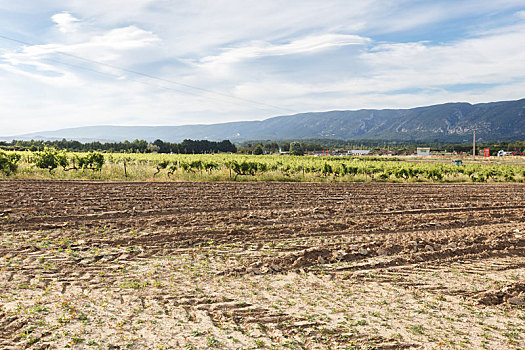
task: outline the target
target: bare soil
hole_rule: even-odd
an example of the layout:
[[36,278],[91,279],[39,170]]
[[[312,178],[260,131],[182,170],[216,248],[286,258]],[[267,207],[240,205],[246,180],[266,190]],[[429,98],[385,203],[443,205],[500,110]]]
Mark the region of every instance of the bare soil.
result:
[[525,349],[525,185],[519,184],[381,184],[244,183],[29,181],[0,181],[0,348],[5,349],[76,349],[204,349],[209,348],[242,349],[268,348],[286,349]]

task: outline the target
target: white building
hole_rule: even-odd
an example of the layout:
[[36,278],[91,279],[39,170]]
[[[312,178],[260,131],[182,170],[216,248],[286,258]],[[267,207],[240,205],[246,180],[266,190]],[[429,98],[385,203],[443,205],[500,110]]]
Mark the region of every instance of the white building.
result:
[[417,151],[417,156],[429,156],[431,155],[430,150],[430,148],[419,148],[418,146]]
[[370,153],[370,150],[349,150],[347,155],[360,156],[366,155]]

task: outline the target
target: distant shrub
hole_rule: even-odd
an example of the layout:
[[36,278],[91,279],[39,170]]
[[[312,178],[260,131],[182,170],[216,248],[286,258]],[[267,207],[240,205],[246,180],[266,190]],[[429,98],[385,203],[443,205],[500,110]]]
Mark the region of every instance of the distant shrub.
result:
[[293,155],[301,156],[304,155],[304,151],[300,143],[296,142],[292,142],[290,145],[290,154]]
[[219,168],[219,165],[216,163],[211,161],[209,162],[204,162],[204,169],[209,173],[211,173],[213,169],[214,170]]
[[323,175],[327,176],[333,173],[333,170],[330,164],[326,163],[324,163],[321,171]]
[[436,181],[440,181],[443,179],[443,175],[440,169],[430,169],[426,171],[425,175],[428,179]]
[[242,161],[243,162],[231,161],[227,163],[228,166],[235,174],[234,180],[236,180],[238,175],[248,175],[255,176],[257,172],[263,172],[267,171],[267,165],[263,163]]
[[[166,169],[169,165],[171,163],[167,160],[164,160],[159,163],[158,163],[156,167],[157,170],[153,175],[154,178],[162,169]],[[168,175],[169,177],[169,174]]]
[[65,151],[58,151],[53,148],[46,147],[43,152],[36,152],[35,157],[35,165],[39,168],[43,169],[47,169],[51,173],[55,169],[60,166],[66,169],[69,163]]
[[95,171],[101,171],[102,167],[104,163],[104,157],[102,153],[96,152],[91,152],[86,155],[80,156],[76,155],[74,159],[77,163],[79,169],[87,169]]
[[10,154],[0,151],[0,171],[5,174],[9,175],[16,172],[18,167],[18,161],[20,160],[21,156],[18,154],[14,153]]
[[167,174],[168,176],[169,177],[174,174],[176,170],[177,170],[179,166],[179,161],[175,162],[169,166]]

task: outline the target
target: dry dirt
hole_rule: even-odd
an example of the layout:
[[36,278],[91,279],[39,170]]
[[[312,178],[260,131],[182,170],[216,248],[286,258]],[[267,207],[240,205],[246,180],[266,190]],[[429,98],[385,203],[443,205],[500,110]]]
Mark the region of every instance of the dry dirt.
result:
[[525,186],[520,184],[322,184],[265,183],[143,183],[60,181],[0,181],[0,348],[157,349],[246,349],[263,348],[286,349],[525,349]]

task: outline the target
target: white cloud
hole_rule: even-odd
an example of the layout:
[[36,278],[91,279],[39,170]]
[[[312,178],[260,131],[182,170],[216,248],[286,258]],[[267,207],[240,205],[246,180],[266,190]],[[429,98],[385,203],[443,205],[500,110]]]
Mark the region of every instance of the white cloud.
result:
[[525,37],[525,26],[514,26],[512,30],[508,29],[499,33],[439,44],[424,42],[378,44],[352,58],[352,64],[360,68],[357,72],[353,71],[349,74],[342,69],[338,77],[326,81],[316,82],[310,77],[292,80],[273,75],[262,80],[238,84],[234,91],[238,96],[249,99],[262,100],[289,108],[300,108],[305,111],[310,110],[361,108],[378,108],[411,107],[420,105],[462,100],[473,102],[523,98],[523,88],[525,81],[525,42],[519,39]]
[[110,47],[116,50],[126,50],[149,46],[159,41],[159,38],[154,34],[152,32],[143,30],[132,25],[127,27],[114,29],[103,35],[97,36],[95,37],[88,43],[84,46],[105,47]]
[[67,12],[63,12],[53,15],[51,18],[53,22],[55,22],[60,32],[65,33],[75,32],[78,28],[78,27],[80,20],[71,15],[71,14]]
[[525,66],[521,63],[525,61],[525,41],[521,40],[525,37],[525,26],[515,27],[513,31],[469,39],[460,40],[456,42],[433,45],[424,42],[380,45],[374,50],[360,56],[373,70],[380,81],[387,86],[393,84],[402,86],[406,88],[442,86],[461,84],[497,84],[506,83],[516,79],[525,79]]
[[199,60],[198,66],[216,73],[227,71],[229,65],[245,60],[273,56],[295,55],[302,54],[311,54],[327,50],[350,45],[362,45],[370,41],[370,39],[355,35],[336,34],[328,33],[329,34],[313,35],[293,40],[287,43],[279,44],[273,44],[266,42],[251,42],[249,45],[233,48],[224,49],[222,53],[218,55],[205,57]]
[[324,34],[322,35],[316,35],[294,40],[288,43],[279,45],[274,45],[264,42],[254,42],[251,46],[247,46],[225,50],[225,52],[218,56],[207,56],[200,61],[204,63],[217,62],[221,62],[229,63],[251,58],[266,56],[273,56],[288,55],[306,53],[312,53],[332,48],[349,45],[359,45],[365,43],[370,40],[356,35],[334,34]]
[[102,60],[106,60],[119,57],[118,53],[123,51],[137,49],[150,46],[158,42],[159,38],[151,32],[140,29],[133,25],[127,27],[114,29],[100,35],[96,35],[84,42],[73,44],[50,44],[27,46],[23,48],[22,52],[9,55],[15,57],[34,57],[48,55],[55,53],[67,53],[80,55],[84,57]]
[[[3,34],[42,45],[17,46],[7,42],[0,51],[0,117],[3,134],[91,124],[165,124],[206,123],[263,118],[287,112],[167,82],[149,79],[59,54],[65,53],[157,76],[163,79],[281,107],[299,112],[316,110],[403,107],[461,100],[475,102],[523,97],[525,74],[525,32],[523,0],[482,1],[426,2],[407,0],[392,2],[368,0],[350,2],[338,0],[267,0],[207,0],[197,1],[168,0],[88,1],[78,0],[25,3],[0,0],[0,21],[13,30]],[[92,69],[120,77],[116,78],[80,68]]]
[[34,72],[33,72],[19,68],[15,65],[4,64],[0,64],[0,69],[4,70],[13,74],[20,75],[24,77],[30,78],[38,82],[44,83],[58,88],[67,87],[77,87],[83,84],[81,80],[74,74],[65,70],[57,69],[56,67],[36,61],[28,62],[25,65],[33,65],[38,69]]
[[[21,51],[4,53],[0,56],[6,64],[0,65],[0,69],[7,70],[12,73],[17,73],[51,84],[78,84],[79,80],[71,71],[71,63],[67,63],[67,59],[71,60],[71,56],[63,56],[59,54],[72,55],[99,62],[123,63],[132,59],[133,55],[137,55],[137,50],[148,48],[161,40],[152,33],[133,26],[110,30],[104,34],[93,36],[87,41],[74,44],[52,44],[25,46]],[[108,72],[114,75],[122,75],[122,71],[99,65],[92,68],[98,71]],[[87,68],[92,65],[86,61],[76,60],[74,66]],[[46,63],[46,59],[51,59],[54,64]],[[30,71],[31,66],[35,71]],[[60,64],[64,61],[65,65]]]

